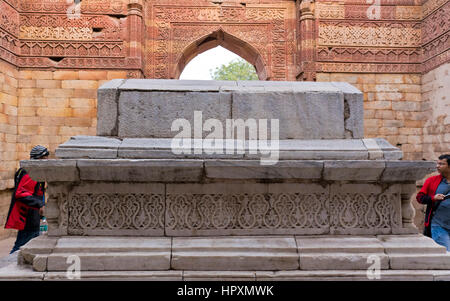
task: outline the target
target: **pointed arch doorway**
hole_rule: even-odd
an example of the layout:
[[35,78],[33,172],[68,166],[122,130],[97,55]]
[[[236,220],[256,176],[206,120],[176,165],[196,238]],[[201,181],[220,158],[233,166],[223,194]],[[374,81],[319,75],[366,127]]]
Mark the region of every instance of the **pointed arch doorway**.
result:
[[182,4],[177,1],[170,2],[159,0],[145,2],[145,40],[143,49],[145,53],[144,72],[144,78],[178,78],[184,67],[194,56],[219,45],[237,54],[255,66],[260,79],[276,81],[296,81],[297,68],[295,63],[297,51],[295,30],[293,28],[296,15],[296,6],[295,1],[281,1],[271,4],[244,3],[227,1],[213,2],[191,2]]
[[195,41],[186,47],[181,54],[177,56],[176,63],[170,77],[178,79],[186,66],[190,61],[198,55],[213,48],[220,46],[234,53],[244,59],[252,65],[254,66],[259,80],[268,80],[270,79],[268,75],[262,58],[256,49],[247,43],[225,32],[221,28]]

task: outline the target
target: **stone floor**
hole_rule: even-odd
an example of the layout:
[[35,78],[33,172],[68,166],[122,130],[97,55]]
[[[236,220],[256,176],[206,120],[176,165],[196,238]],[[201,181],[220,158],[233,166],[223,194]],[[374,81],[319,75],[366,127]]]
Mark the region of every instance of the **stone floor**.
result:
[[32,270],[31,267],[19,266],[11,262],[10,264],[0,269],[0,281],[10,280],[36,280],[53,281],[76,280],[104,280],[165,281],[450,281],[450,270],[382,270],[378,277],[368,277],[366,271],[359,270],[328,270],[306,271],[213,271],[197,271],[179,270],[157,271],[85,271],[80,273],[78,278],[71,277],[65,272],[37,272]]
[[0,258],[2,258],[8,255],[12,248],[14,244],[16,238],[14,237],[10,237],[5,239],[0,240]]

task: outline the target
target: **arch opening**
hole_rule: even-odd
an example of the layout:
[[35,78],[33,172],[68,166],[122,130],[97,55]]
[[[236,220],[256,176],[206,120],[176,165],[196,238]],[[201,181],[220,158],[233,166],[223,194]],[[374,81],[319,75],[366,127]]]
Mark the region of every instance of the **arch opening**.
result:
[[193,58],[202,53],[215,47],[220,46],[236,54],[254,66],[259,80],[268,80],[269,78],[262,58],[256,49],[249,44],[227,33],[220,29],[195,41],[185,48],[182,54],[178,58],[173,73],[173,78],[179,79],[180,76],[186,66]]

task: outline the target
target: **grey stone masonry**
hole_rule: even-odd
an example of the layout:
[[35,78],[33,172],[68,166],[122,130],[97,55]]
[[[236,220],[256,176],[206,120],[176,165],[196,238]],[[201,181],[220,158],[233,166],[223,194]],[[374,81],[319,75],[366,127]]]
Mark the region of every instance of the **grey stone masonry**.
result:
[[0,280],[27,279],[64,280],[70,257],[74,255],[80,260],[83,279],[204,280],[366,280],[381,276],[383,280],[450,280],[450,253],[430,239],[421,235],[413,224],[414,212],[411,201],[416,189],[415,182],[435,170],[435,162],[402,160],[402,152],[383,138],[363,138],[363,93],[347,83],[236,81],[121,80],[112,80],[98,89],[98,136],[74,136],[56,149],[57,159],[20,161],[34,180],[48,183],[46,213],[49,227],[48,235],[38,237],[22,247],[17,258],[19,264],[0,267]]
[[[262,153],[263,148],[257,149],[252,147],[248,140],[243,142],[243,152],[237,152],[237,140],[224,140],[222,145],[215,146],[211,139],[193,139],[191,145],[172,145],[173,139],[167,138],[127,138],[121,139],[109,137],[87,136],[74,136],[56,149],[56,156],[61,159],[188,159],[229,159],[258,160],[266,155]],[[299,139],[277,140],[278,149],[268,147],[267,150],[277,151],[279,160],[398,160],[402,158],[402,152],[390,144],[385,139],[321,139],[309,140]],[[269,146],[273,141],[267,140]]]
[[166,80],[144,80],[131,79],[127,80],[114,80],[106,83],[98,89],[98,111],[97,136],[116,136],[122,138],[144,137],[149,138],[171,138],[177,133],[170,130],[175,119],[184,118],[194,126],[194,111],[202,111],[202,122],[212,118],[221,121],[225,125],[226,120],[279,119],[279,139],[325,139],[352,138],[357,139],[363,137],[363,96],[361,92],[347,83],[274,82],[268,81],[255,82],[249,81],[200,81]]
[[405,183],[413,183],[434,171],[436,165],[432,162],[400,161],[393,162],[382,160],[372,161],[366,160],[283,160],[272,166],[263,166],[256,160],[180,159],[173,158],[171,159],[105,159],[39,160],[33,160],[21,161],[21,167],[25,168],[33,179],[46,182],[95,181],[108,181],[132,183],[139,182],[201,182],[210,179],[242,179],[255,180],[259,179],[304,180],[322,181],[323,180],[368,182]]
[[216,280],[252,277],[250,271],[264,277],[280,280],[288,278],[300,280],[325,279],[325,275],[336,280],[343,276],[354,277],[359,280],[370,280],[371,272],[375,272],[373,263],[377,261],[381,280],[416,280],[421,277],[430,280],[448,280],[450,273],[450,253],[446,253],[444,247],[436,245],[432,239],[418,235],[364,236],[355,235],[285,236],[243,236],[225,237],[221,236],[201,237],[154,237],[150,238],[113,236],[109,237],[88,236],[51,238],[46,236],[41,236],[31,241],[21,249],[18,260],[26,264],[16,268],[12,264],[0,268],[0,280],[37,278],[43,280],[68,279],[67,270],[74,263],[68,259],[77,254],[81,264],[81,279],[104,278],[121,275],[125,279],[137,277],[146,278],[157,276],[162,280],[166,277],[176,276],[176,270],[192,277],[211,276]]

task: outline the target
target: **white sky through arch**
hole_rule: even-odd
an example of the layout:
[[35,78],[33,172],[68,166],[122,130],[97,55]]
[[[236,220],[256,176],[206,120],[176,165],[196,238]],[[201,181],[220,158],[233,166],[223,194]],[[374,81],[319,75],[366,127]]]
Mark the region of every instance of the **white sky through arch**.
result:
[[194,57],[185,67],[181,74],[179,79],[208,80],[212,80],[209,70],[215,70],[216,67],[219,67],[223,64],[227,64],[233,60],[241,57],[226,49],[220,46],[217,46]]

